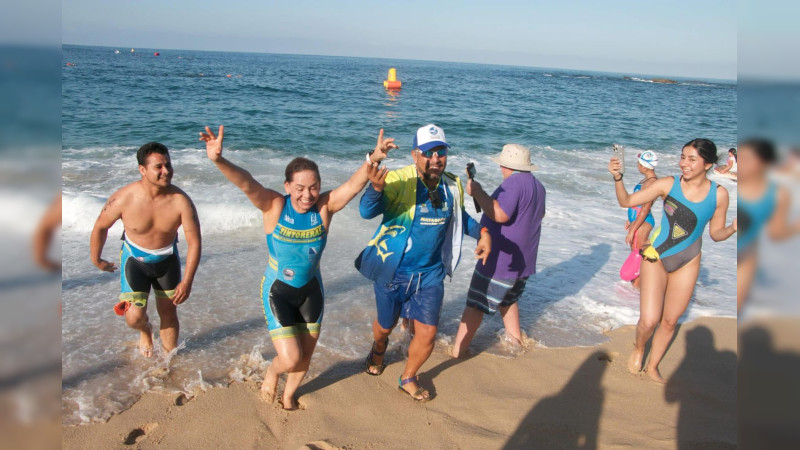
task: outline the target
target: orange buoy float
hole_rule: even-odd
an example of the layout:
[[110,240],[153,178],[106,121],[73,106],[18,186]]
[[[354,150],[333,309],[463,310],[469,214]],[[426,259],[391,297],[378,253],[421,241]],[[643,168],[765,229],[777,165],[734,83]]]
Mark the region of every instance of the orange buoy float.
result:
[[401,89],[401,81],[397,80],[396,72],[396,68],[390,68],[388,72],[387,80],[384,80],[384,87],[387,89]]
[[158,52],[154,52],[154,56],[160,56],[160,53]]

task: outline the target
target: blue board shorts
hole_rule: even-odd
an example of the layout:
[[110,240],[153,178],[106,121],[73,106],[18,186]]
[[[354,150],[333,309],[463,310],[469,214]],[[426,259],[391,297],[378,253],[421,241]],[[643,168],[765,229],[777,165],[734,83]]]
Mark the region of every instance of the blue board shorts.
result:
[[475,270],[470,285],[467,296],[467,305],[481,311],[486,314],[494,315],[499,307],[507,307],[512,305],[517,302],[525,287],[528,277],[509,279],[498,279],[485,276]]
[[443,303],[444,289],[444,278],[441,271],[436,270],[426,273],[413,273],[409,274],[397,273],[392,281],[387,284],[373,283],[376,301],[378,323],[382,328],[390,330],[394,328],[400,316],[409,319],[413,319],[427,325],[438,326],[440,316]]

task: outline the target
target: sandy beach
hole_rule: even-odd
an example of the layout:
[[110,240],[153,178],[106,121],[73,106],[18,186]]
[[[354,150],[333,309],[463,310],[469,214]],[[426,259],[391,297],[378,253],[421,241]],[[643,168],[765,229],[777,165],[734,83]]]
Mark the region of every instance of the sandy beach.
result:
[[562,348],[535,348],[512,360],[482,353],[464,360],[452,360],[439,345],[421,370],[420,379],[436,396],[431,402],[419,405],[397,391],[397,381],[405,358],[393,345],[384,374],[374,378],[363,373],[361,360],[343,362],[304,382],[298,391],[302,411],[284,412],[277,403],[269,405],[259,400],[258,383],[251,381],[211,389],[188,400],[184,395],[146,394],[129,409],[104,422],[63,428],[62,448],[406,448],[411,447],[434,448],[676,448],[678,443],[707,448],[733,448],[736,444],[736,364],[737,322],[727,318],[702,318],[682,325],[660,368],[669,381],[665,386],[626,372],[625,361],[633,339],[633,326],[611,331],[607,343],[594,347]]

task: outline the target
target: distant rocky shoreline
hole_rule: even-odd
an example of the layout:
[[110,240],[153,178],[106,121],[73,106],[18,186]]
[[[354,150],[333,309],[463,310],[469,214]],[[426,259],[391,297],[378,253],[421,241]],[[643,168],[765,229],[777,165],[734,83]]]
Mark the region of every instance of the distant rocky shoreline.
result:
[[648,81],[656,83],[669,84],[677,84],[677,81],[669,79],[664,78],[642,79],[636,79],[626,76],[624,78],[625,80],[638,81]]

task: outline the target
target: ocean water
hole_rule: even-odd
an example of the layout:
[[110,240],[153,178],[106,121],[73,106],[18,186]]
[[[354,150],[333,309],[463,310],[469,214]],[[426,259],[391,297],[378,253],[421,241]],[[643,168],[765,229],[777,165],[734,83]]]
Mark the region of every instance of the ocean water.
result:
[[[630,190],[635,182],[635,153],[648,149],[660,153],[659,176],[676,174],[681,145],[695,137],[714,139],[722,155],[737,140],[736,84],[712,80],[681,80],[671,85],[648,82],[647,76],[470,64],[378,59],[138,49],[65,46],[62,52],[63,311],[62,326],[63,422],[73,424],[105,419],[131,405],[146,390],[192,394],[209,386],[257,378],[274,355],[264,321],[258,288],[268,255],[259,211],[207,159],[197,133],[205,126],[226,125],[225,156],[250,171],[263,185],[281,191],[285,164],[295,156],[309,156],[320,165],[325,190],[344,182],[373,146],[380,127],[400,145],[386,162],[391,169],[410,164],[411,139],[417,127],[433,122],[443,127],[452,146],[447,169],[460,174],[469,160],[477,163],[478,178],[489,191],[503,180],[498,167],[487,158],[511,141],[528,145],[540,169],[536,174],[548,191],[537,269],[520,301],[523,330],[541,345],[553,347],[594,345],[605,340],[604,332],[638,320],[638,293],[619,280],[618,271],[628,252],[624,242],[626,211],[617,206],[610,176],[605,169],[614,142],[627,147],[627,185]],[[139,178],[134,151],[147,141],[159,141],[169,146],[175,170],[173,182],[187,192],[198,208],[203,235],[203,255],[190,299],[180,307],[180,351],[150,360],[138,356],[137,337],[112,310],[119,292],[119,276],[98,271],[89,260],[89,238],[93,223],[110,193]],[[374,302],[371,285],[352,266],[379,222],[360,219],[356,200],[334,217],[322,263],[326,302],[323,329],[308,377],[325,376],[345,361],[361,361],[370,347]],[[735,316],[736,240],[714,243],[706,234],[701,273],[685,320],[700,316]],[[476,241],[467,238],[460,267],[447,285],[438,343],[451,342],[458,325],[474,263],[471,256]],[[486,318],[473,347],[503,357],[512,356],[498,337],[503,325],[499,316]],[[122,226],[118,222],[110,232],[103,255],[108,261],[117,259]],[[382,82],[389,67],[396,67],[404,88],[394,93],[383,89]],[[736,215],[735,183],[714,178],[731,192],[728,222]],[[403,359],[399,330],[393,340],[389,361]],[[467,201],[467,210],[477,218],[471,201]],[[157,325],[157,313],[150,307],[151,320]],[[181,234],[180,254],[187,253]],[[653,208],[660,221],[661,206]]]

